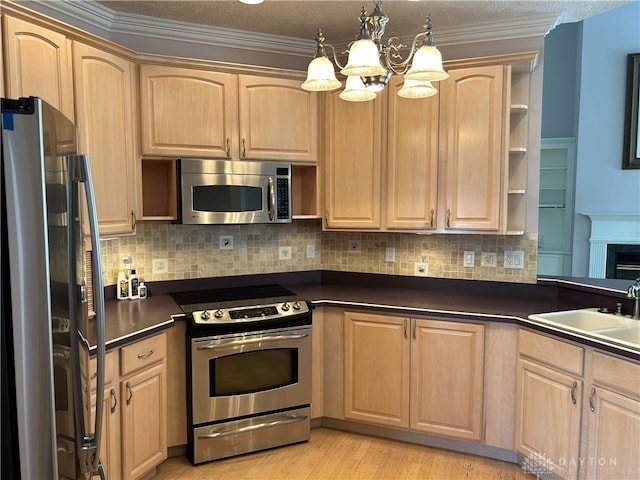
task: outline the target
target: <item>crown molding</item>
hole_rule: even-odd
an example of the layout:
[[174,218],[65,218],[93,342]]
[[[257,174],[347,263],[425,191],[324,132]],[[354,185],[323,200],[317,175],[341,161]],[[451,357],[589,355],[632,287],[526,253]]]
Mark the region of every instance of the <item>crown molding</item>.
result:
[[[159,38],[180,42],[186,42],[210,46],[306,57],[312,57],[315,49],[315,41],[311,39],[303,39],[211,26],[207,26],[114,11],[92,0],[79,1],[75,0],[32,0],[28,2],[16,2],[26,4],[37,4],[41,11],[46,10],[90,25],[104,32],[106,38],[114,41],[114,36],[124,35],[132,37]],[[448,28],[441,28],[435,33],[437,46],[456,45],[534,37],[543,37],[562,21],[562,14],[546,14],[544,15],[531,15],[507,22],[501,21],[486,22]],[[412,37],[400,35],[404,43],[411,43]],[[343,45],[335,44],[335,48],[347,48],[346,41]]]

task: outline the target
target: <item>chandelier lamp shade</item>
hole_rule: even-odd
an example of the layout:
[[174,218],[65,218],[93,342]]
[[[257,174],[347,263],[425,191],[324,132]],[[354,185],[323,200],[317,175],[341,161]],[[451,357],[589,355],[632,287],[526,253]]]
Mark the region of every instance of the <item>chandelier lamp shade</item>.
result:
[[[424,98],[434,95],[438,92],[431,82],[445,80],[450,75],[443,69],[441,53],[435,45],[433,38],[431,16],[427,15],[424,30],[415,36],[408,50],[407,58],[403,58],[401,51],[409,46],[401,43],[399,37],[393,36],[384,42],[382,38],[389,18],[382,10],[382,0],[375,0],[373,13],[369,16],[363,6],[360,18],[360,31],[356,40],[350,43],[347,51],[341,52],[348,55],[346,65],[342,65],[337,57],[335,48],[327,42],[320,28],[316,37],[316,51],[314,59],[309,63],[306,80],[302,83],[302,88],[309,91],[331,91],[339,88],[343,85],[336,77],[333,62],[340,69],[340,73],[347,78],[344,91],[340,93],[340,98],[350,101],[365,101],[374,99],[377,93],[383,90],[392,74],[404,75],[404,83],[397,95],[406,98]],[[333,64],[327,54],[328,48],[332,53]]]

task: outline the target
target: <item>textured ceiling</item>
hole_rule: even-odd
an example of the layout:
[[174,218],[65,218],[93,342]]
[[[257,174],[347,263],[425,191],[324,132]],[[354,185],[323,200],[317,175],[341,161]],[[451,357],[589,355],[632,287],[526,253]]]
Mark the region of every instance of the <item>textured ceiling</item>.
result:
[[[352,1],[348,0],[321,1],[309,0],[266,0],[260,5],[247,5],[234,0],[211,0],[207,1],[173,0],[155,1],[139,0],[133,1],[103,0],[99,3],[115,11],[220,27],[299,38],[314,39],[318,27],[322,29],[328,41],[350,41],[358,32],[358,17],[363,6],[370,12],[373,8],[373,2],[369,0]],[[427,12],[432,14],[436,43],[438,28],[448,29],[481,23],[511,21],[534,15],[562,15],[562,22],[579,21],[636,0],[565,0],[557,1],[527,0],[523,1],[447,0],[388,0],[383,3],[383,9],[390,18],[387,28],[387,34],[395,33],[399,35],[421,32]]]

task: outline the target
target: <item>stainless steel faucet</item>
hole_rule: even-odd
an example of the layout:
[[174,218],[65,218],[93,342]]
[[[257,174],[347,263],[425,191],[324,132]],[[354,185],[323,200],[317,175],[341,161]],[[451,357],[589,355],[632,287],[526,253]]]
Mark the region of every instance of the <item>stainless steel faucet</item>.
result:
[[637,278],[634,284],[630,285],[627,292],[628,297],[634,299],[634,304],[632,316],[633,319],[640,320],[640,278]]

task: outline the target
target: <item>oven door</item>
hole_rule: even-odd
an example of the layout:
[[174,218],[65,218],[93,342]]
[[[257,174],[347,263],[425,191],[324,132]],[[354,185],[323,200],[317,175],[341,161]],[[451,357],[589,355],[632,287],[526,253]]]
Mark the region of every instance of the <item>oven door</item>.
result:
[[248,333],[191,339],[192,420],[193,426],[224,420],[311,404],[311,326],[303,326]]

